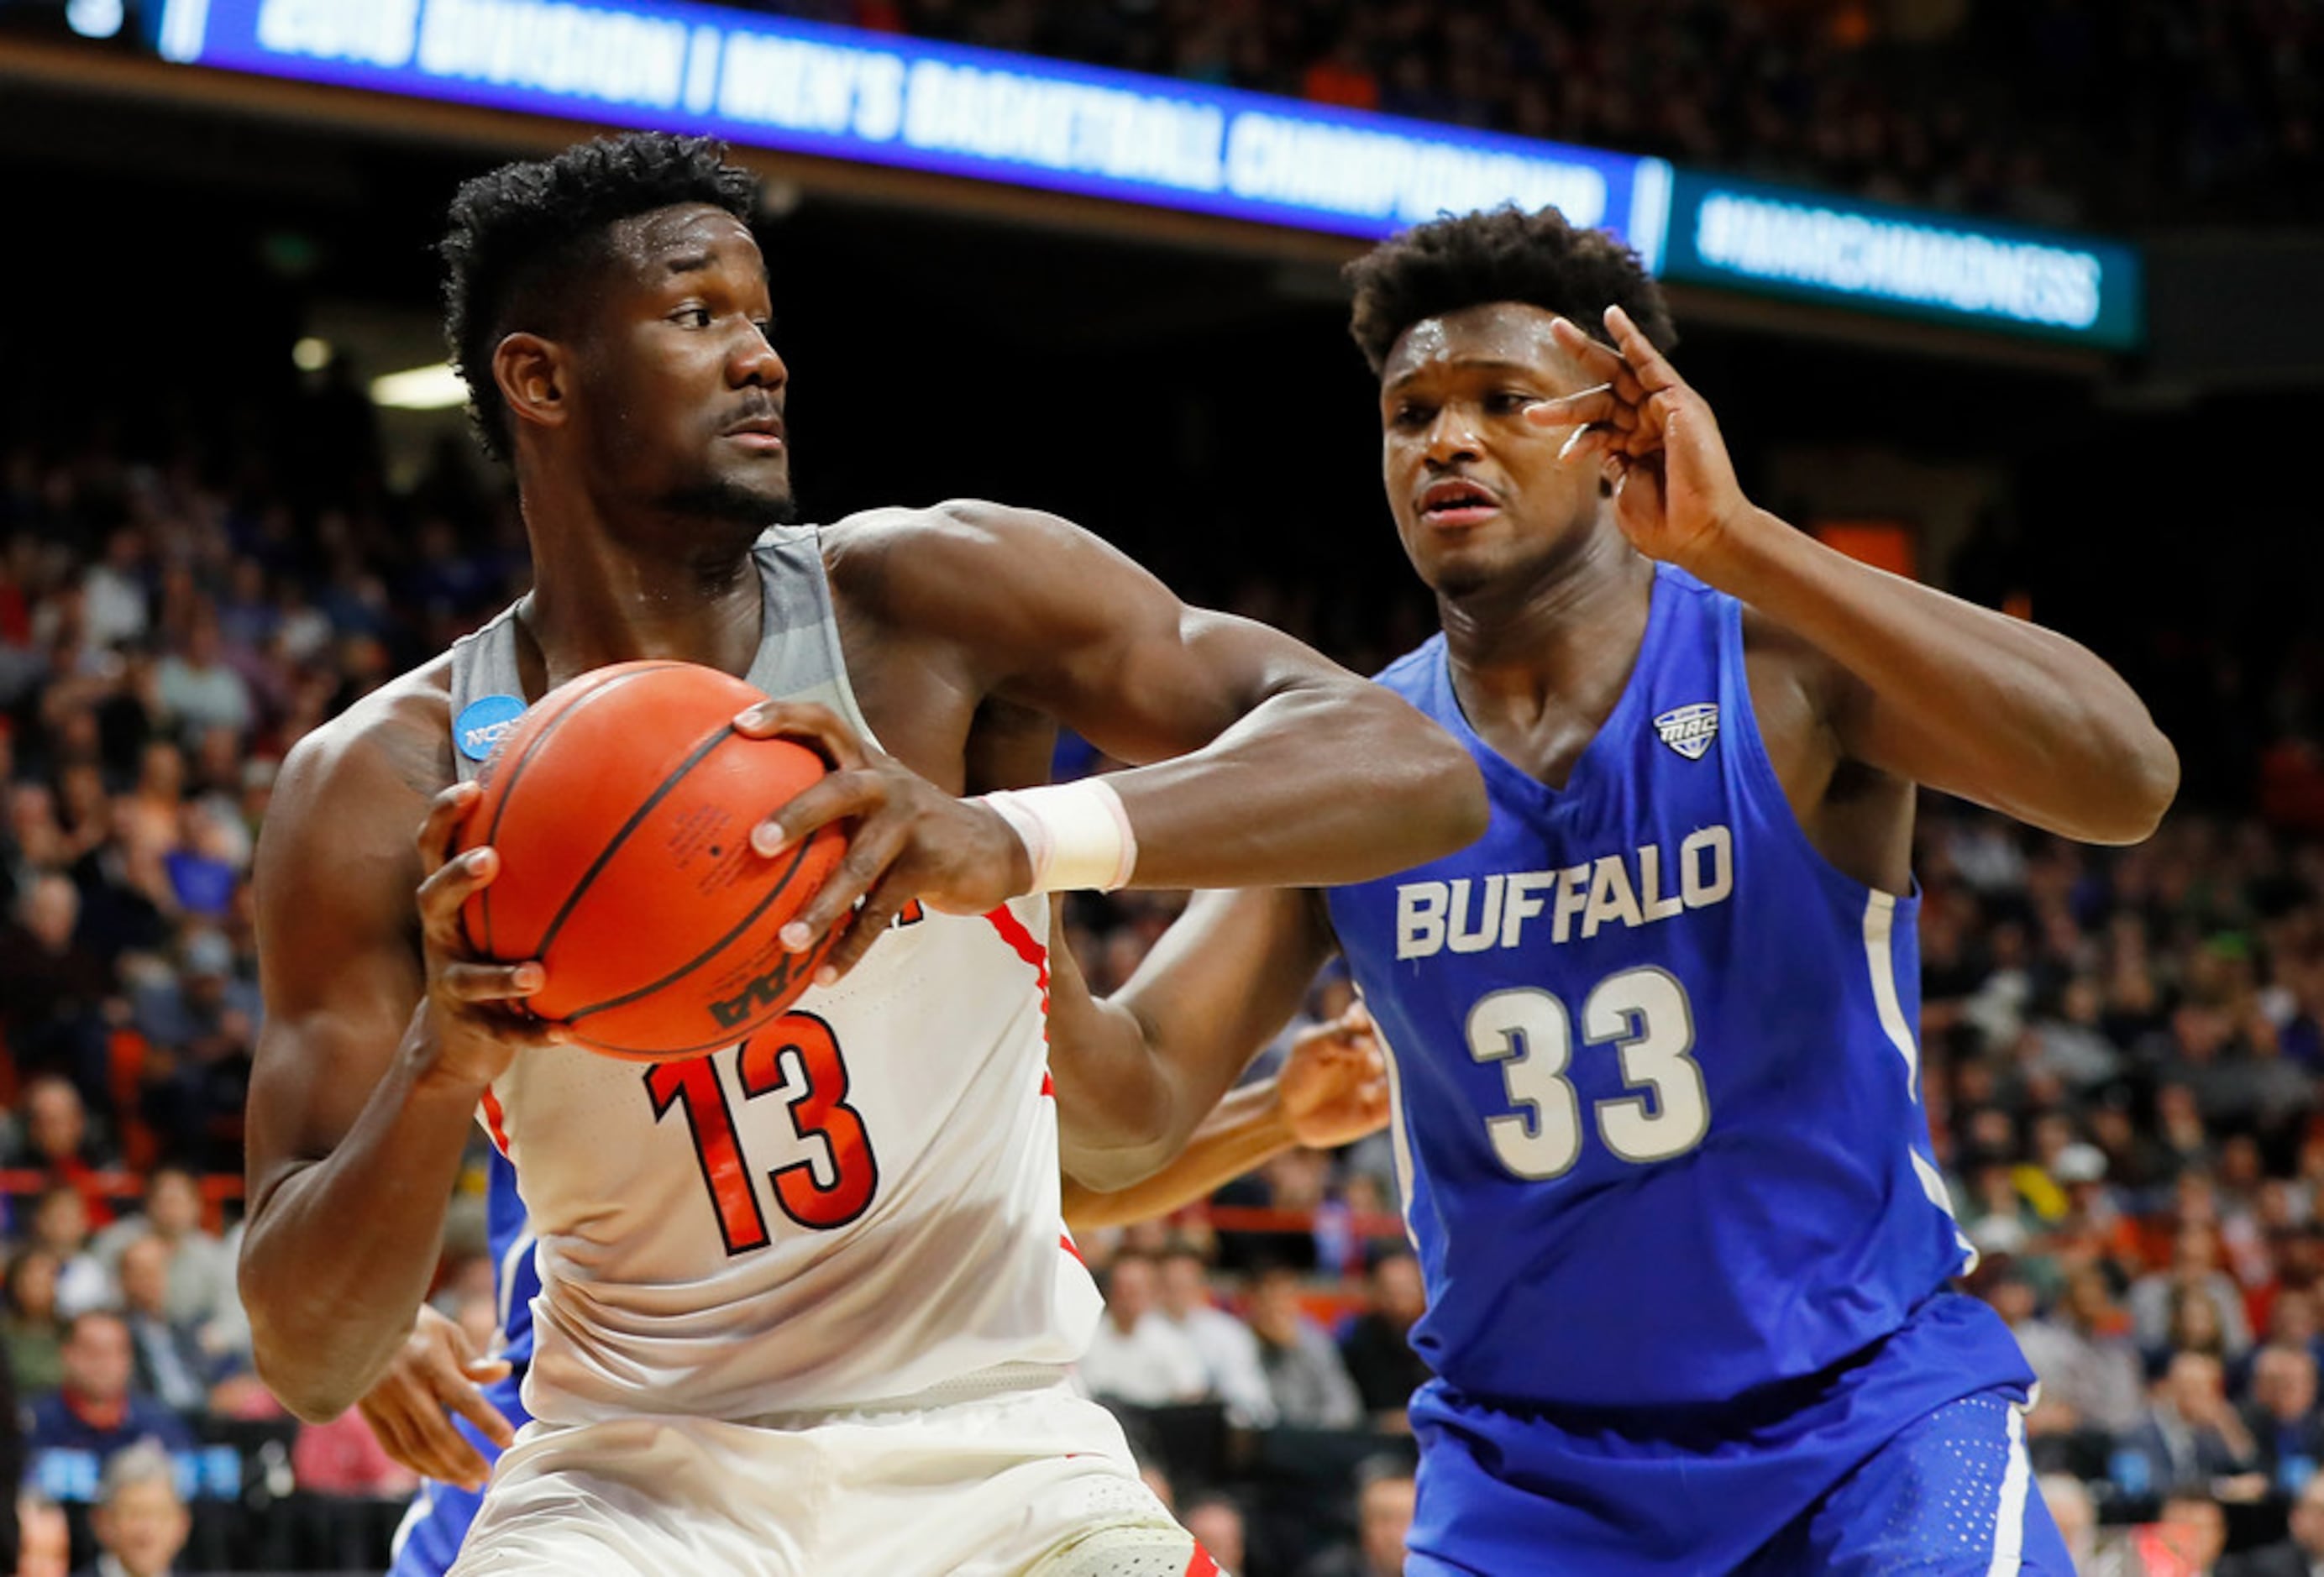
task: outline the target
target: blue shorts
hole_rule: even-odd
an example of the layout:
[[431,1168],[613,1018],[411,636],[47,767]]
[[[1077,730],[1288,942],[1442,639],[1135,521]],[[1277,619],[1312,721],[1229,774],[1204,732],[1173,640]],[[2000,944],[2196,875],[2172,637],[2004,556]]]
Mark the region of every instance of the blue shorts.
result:
[[[389,1577],[443,1577],[456,1558],[483,1499],[483,1493],[428,1480],[421,1487],[395,1536]],[[523,1376],[521,1369],[484,1389],[484,1397],[520,1429],[530,1419],[519,1397]],[[483,1437],[467,1420],[455,1416],[454,1425],[490,1463],[497,1461],[500,1448]]]
[[2002,1573],[2072,1577],[2063,1543],[2033,1485],[2021,1416],[2030,1378],[2001,1323],[1981,1304],[1944,1294],[1871,1353],[1795,1388],[1723,1409],[1623,1415],[1519,1412],[1489,1406],[1434,1381],[1416,1397],[1410,1415],[1422,1449],[1409,1577],[1574,1575],[1581,1577],[1997,1577]]

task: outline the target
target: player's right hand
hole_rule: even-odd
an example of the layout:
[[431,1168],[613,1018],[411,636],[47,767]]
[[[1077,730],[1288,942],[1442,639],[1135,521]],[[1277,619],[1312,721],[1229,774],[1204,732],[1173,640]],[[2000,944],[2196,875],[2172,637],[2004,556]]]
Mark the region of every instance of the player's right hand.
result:
[[1308,1148],[1337,1148],[1385,1128],[1392,1113],[1385,1059],[1370,1012],[1358,1002],[1335,1020],[1312,1027],[1297,1035],[1277,1077],[1277,1100],[1295,1139]]
[[390,1458],[428,1479],[480,1491],[490,1475],[491,1463],[453,1425],[454,1414],[467,1418],[484,1437],[504,1451],[515,1438],[511,1422],[484,1396],[482,1387],[505,1378],[512,1370],[509,1362],[476,1355],[460,1324],[423,1304],[412,1332],[384,1376],[355,1404]]
[[522,1010],[523,1000],[546,982],[539,962],[502,963],[480,958],[470,946],[461,923],[461,908],[468,897],[488,885],[499,870],[497,853],[484,845],[455,855],[461,828],[482,793],[477,785],[462,782],[438,794],[416,839],[424,876],[417,893],[425,959],[427,1001],[436,1037],[437,1067],[448,1074],[481,1084],[495,1080],[523,1048],[567,1042],[564,1028],[533,1018]]

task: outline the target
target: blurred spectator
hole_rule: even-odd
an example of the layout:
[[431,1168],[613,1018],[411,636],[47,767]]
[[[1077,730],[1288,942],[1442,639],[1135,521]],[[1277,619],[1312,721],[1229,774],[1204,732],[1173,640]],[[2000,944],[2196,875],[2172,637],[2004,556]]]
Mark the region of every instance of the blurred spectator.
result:
[[2144,1416],[2116,1448],[2113,1467],[2115,1480],[2126,1493],[2135,1496],[2182,1485],[2207,1484],[2254,1473],[2258,1452],[2246,1425],[2227,1400],[2221,1362],[2207,1353],[2181,1352],[2172,1359],[2163,1379],[2154,1383]]
[[1157,1305],[1158,1274],[1153,1260],[1141,1253],[1125,1252],[1116,1257],[1106,1276],[1106,1309],[1079,1368],[1080,1379],[1092,1396],[1141,1406],[1155,1406],[1201,1400],[1210,1393],[1204,1360],[1188,1336],[1164,1316]]
[[198,1416],[208,1409],[212,1361],[204,1351],[198,1332],[189,1323],[172,1320],[166,1310],[170,1248],[162,1240],[148,1234],[124,1246],[119,1264],[119,1279],[124,1304],[123,1316],[132,1342],[134,1385],[181,1416]]
[[2208,1302],[2216,1327],[2217,1348],[2228,1359],[2238,1358],[2250,1345],[2250,1333],[2240,1292],[2221,1268],[2218,1231],[2208,1223],[2188,1222],[2177,1230],[2170,1266],[2140,1278],[2131,1288],[2129,1305],[2137,1338],[2149,1351],[2163,1351],[2171,1344],[2174,1322],[2185,1320],[2181,1293],[2192,1293]]
[[2135,1570],[2142,1577],[2224,1577],[2218,1566],[2226,1545],[2227,1529],[2224,1509],[2215,1498],[2198,1489],[2183,1487],[2173,1490],[2164,1500],[2158,1521],[2133,1548],[2144,1563]]
[[346,1499],[389,1499],[410,1495],[418,1486],[417,1476],[390,1458],[359,1409],[352,1409],[325,1425],[301,1424],[293,1448],[291,1464],[299,1487],[313,1493]]
[[90,1577],[171,1577],[191,1531],[191,1517],[178,1491],[176,1470],[168,1452],[148,1443],[123,1448],[106,1465],[92,1526],[101,1553]]
[[63,1508],[52,1499],[34,1489],[20,1490],[15,1501],[19,1545],[13,1571],[16,1577],[68,1577],[70,1571],[70,1526]]
[[2097,1543],[2097,1513],[2089,1493],[2080,1479],[2068,1472],[2043,1472],[2037,1480],[2037,1488],[2058,1526],[2075,1573],[2092,1572]]
[[196,1176],[181,1167],[166,1166],[156,1169],[147,1180],[143,1213],[119,1222],[97,1235],[91,1250],[100,1262],[117,1267],[123,1248],[142,1236],[156,1237],[170,1247],[167,1312],[171,1320],[189,1322],[215,1345],[225,1345],[220,1333],[240,1323],[228,1312],[238,1306],[235,1266],[220,1239],[202,1227],[204,1205]]
[[1333,1547],[1300,1568],[1299,1577],[1399,1577],[1405,1570],[1406,1543],[1412,1519],[1416,1489],[1411,1466],[1399,1457],[1376,1457],[1362,1463],[1356,1473],[1357,1540],[1353,1545]]
[[58,1259],[51,1251],[36,1245],[20,1249],[10,1259],[6,1268],[5,1327],[0,1327],[0,1340],[5,1340],[8,1367],[16,1396],[25,1397],[48,1392],[62,1383],[65,1322],[56,1310]]
[[180,971],[138,994],[134,1017],[150,1047],[143,1074],[145,1116],[161,1139],[165,1154],[206,1171],[240,1172],[242,1162],[242,1124],[261,1010],[255,986],[236,975],[234,947],[222,933],[206,927],[190,932],[183,944]]
[[1299,1428],[1352,1429],[1363,1422],[1363,1406],[1337,1348],[1326,1333],[1301,1309],[1302,1279],[1296,1269],[1275,1265],[1258,1275],[1250,1296],[1249,1323],[1260,1345],[1261,1360],[1281,1423]]
[[2256,1469],[2267,1478],[2270,1487],[2288,1496],[2299,1494],[2324,1462],[2324,1417],[2318,1409],[2318,1368],[2313,1353],[2304,1350],[2272,1346],[2261,1349],[2255,1356],[2250,1383],[2251,1398],[2242,1411],[2246,1428],[2256,1448]]
[[54,1301],[58,1314],[69,1321],[84,1311],[111,1305],[118,1294],[111,1274],[89,1250],[89,1214],[81,1191],[69,1185],[60,1184],[50,1186],[37,1200],[31,1218],[31,1243],[49,1251],[57,1266]]
[[2059,1307],[2049,1318],[2011,1321],[2019,1343],[2042,1386],[2028,1427],[2035,1433],[2090,1428],[2110,1434],[2126,1434],[2140,1424],[2145,1406],[2141,1361],[2129,1316],[2114,1303],[2105,1271],[2095,1265],[2085,1265],[2072,1273]]
[[1340,1347],[1342,1358],[1364,1406],[1377,1426],[1399,1432],[1409,1431],[1406,1413],[1412,1395],[1433,1376],[1411,1346],[1408,1334],[1425,1307],[1425,1287],[1416,1256],[1398,1247],[1376,1257],[1368,1277],[1366,1307],[1351,1326]]
[[[1265,1429],[1277,1422],[1275,1403],[1260,1362],[1258,1341],[1247,1325],[1212,1302],[1207,1262],[1199,1250],[1181,1241],[1165,1250],[1158,1261],[1159,1317],[1180,1332],[1200,1356],[1208,1379],[1208,1389],[1225,1405],[1229,1421],[1242,1429]],[[1220,1555],[1221,1563],[1232,1571],[1233,1565]]]
[[153,1398],[133,1389],[134,1362],[128,1329],[121,1315],[108,1311],[89,1311],[72,1319],[63,1347],[64,1379],[60,1390],[34,1401],[28,1444],[36,1457],[36,1473],[43,1471],[37,1459],[64,1456],[92,1459],[98,1471],[115,1453],[142,1440],[152,1440],[172,1452],[191,1450],[193,1436],[178,1416]]
[[103,959],[78,941],[83,906],[79,890],[69,877],[52,870],[35,872],[17,898],[14,921],[0,936],[0,1032],[21,1080],[42,1074],[60,1074],[90,1088],[102,1079],[105,1004],[115,990],[112,972]]
[[2221,1577],[2309,1577],[2324,1565],[2324,1476],[2316,1476],[2299,1492],[2289,1515],[2289,1536],[2281,1542],[2228,1558],[2220,1564]]
[[1246,1520],[1240,1504],[1230,1495],[1209,1490],[1191,1499],[1178,1511],[1179,1520],[1208,1553],[1222,1573],[1240,1573],[1249,1571],[1246,1556]]

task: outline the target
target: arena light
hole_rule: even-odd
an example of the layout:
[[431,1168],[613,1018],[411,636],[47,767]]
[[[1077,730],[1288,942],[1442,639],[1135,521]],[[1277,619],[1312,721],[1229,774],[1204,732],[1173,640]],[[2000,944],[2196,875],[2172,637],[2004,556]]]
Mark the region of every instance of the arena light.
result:
[[378,376],[370,383],[369,394],[374,404],[384,408],[418,410],[438,410],[463,406],[468,398],[466,383],[448,364],[439,364]]

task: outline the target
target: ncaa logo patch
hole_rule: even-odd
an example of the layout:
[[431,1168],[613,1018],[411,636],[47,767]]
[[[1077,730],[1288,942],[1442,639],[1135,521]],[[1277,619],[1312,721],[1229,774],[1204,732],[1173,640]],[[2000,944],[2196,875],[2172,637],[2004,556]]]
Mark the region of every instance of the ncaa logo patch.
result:
[[1718,706],[1713,703],[1698,703],[1676,708],[1655,717],[1654,724],[1658,735],[1666,745],[1689,761],[1700,761],[1715,740],[1718,730]]
[[471,761],[483,761],[488,759],[502,739],[512,729],[526,709],[521,697],[503,694],[484,696],[472,702],[460,713],[454,724],[454,736],[456,748]]

